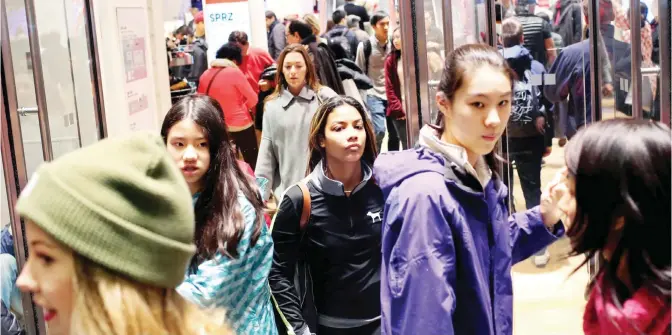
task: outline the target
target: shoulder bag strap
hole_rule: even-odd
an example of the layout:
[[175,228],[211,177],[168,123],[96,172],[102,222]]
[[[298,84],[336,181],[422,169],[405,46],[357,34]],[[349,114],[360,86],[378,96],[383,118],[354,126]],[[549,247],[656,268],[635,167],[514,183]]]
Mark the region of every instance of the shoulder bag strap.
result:
[[302,214],[301,212],[300,225],[301,231],[304,231],[306,227],[310,217],[311,211],[311,199],[310,194],[307,183],[308,183],[310,177],[307,177],[297,183],[297,184],[300,189],[302,193],[303,201]]
[[207,87],[206,90],[205,94],[208,95],[209,95],[210,89],[212,84],[216,78],[217,76],[224,68],[219,68],[215,73],[212,78],[210,82],[209,82]]

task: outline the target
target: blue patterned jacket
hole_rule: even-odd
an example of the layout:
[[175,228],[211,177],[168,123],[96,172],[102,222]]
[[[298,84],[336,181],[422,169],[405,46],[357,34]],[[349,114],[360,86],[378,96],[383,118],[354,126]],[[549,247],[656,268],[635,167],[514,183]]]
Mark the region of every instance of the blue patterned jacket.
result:
[[245,221],[245,230],[238,246],[239,257],[235,259],[229,258],[217,252],[215,257],[198,265],[196,272],[188,272],[184,282],[176,289],[180,294],[189,300],[207,308],[224,308],[230,325],[240,335],[276,335],[277,331],[270,296],[270,291],[267,279],[271,267],[273,254],[273,242],[267,226],[263,223],[260,237],[254,246],[250,247],[250,238],[252,234],[255,220],[263,220],[263,217],[257,217],[252,205],[240,191],[237,198]]

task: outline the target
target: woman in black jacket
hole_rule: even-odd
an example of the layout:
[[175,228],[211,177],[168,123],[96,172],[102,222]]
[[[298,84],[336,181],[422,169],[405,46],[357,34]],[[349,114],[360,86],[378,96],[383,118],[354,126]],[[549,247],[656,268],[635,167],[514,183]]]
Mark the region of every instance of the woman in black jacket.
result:
[[380,334],[380,296],[381,228],[383,204],[382,192],[373,181],[371,168],[377,154],[373,129],[362,105],[350,97],[336,96],[325,101],[312,119],[309,145],[310,149],[309,176],[297,185],[288,188],[283,197],[273,224],[274,258],[269,280],[276,306],[280,313],[280,327],[292,328],[297,335],[315,334],[319,335]]

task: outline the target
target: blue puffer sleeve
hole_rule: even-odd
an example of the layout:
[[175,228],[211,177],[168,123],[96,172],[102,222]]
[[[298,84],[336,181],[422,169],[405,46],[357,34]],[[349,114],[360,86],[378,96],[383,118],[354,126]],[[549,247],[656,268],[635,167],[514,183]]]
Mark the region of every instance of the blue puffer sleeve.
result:
[[514,214],[509,217],[509,225],[512,247],[512,263],[515,264],[526,259],[543,248],[554,242],[560,237],[564,235],[564,226],[560,223],[556,224],[552,232],[545,226],[538,206],[526,211]]
[[450,216],[440,203],[445,196],[446,189],[442,182],[434,183],[413,184],[407,181],[405,187],[401,186],[391,191],[385,205],[383,236],[383,261],[381,283],[382,334],[402,334],[449,335],[454,333],[452,319],[456,306],[454,289],[456,280],[456,263],[455,248],[449,224]]

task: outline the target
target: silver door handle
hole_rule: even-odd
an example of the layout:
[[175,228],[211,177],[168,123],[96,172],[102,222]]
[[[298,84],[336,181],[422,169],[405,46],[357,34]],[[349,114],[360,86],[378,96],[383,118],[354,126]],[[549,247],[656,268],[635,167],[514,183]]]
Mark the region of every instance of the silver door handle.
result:
[[644,75],[655,75],[659,74],[660,70],[660,67],[655,66],[653,67],[641,68],[641,74]]
[[25,116],[29,114],[37,114],[38,112],[38,108],[36,107],[19,107],[17,110],[18,114],[22,116]]

